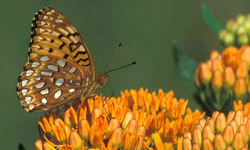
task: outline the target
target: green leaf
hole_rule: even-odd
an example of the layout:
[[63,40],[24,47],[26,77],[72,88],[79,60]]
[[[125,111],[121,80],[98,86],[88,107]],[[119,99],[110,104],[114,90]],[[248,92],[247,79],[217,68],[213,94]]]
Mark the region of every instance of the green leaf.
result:
[[181,48],[180,47],[176,41],[175,40],[172,42],[173,48],[173,53],[175,62],[177,67],[178,75],[180,75],[183,79],[192,81],[193,83],[194,81],[194,77],[195,71],[198,65],[198,63],[192,58]]
[[19,143],[18,148],[18,150],[25,150],[25,149],[22,143]]
[[202,14],[206,23],[212,31],[216,34],[218,34],[220,30],[222,30],[224,27],[224,25],[216,19],[216,18],[213,14],[211,10],[208,8],[206,4],[202,4]]
[[228,111],[234,110],[233,107],[233,103],[232,105],[233,100],[232,95],[229,93],[227,93],[227,97],[225,99],[224,103],[221,108],[220,111],[221,112],[222,112],[226,115],[230,112]]

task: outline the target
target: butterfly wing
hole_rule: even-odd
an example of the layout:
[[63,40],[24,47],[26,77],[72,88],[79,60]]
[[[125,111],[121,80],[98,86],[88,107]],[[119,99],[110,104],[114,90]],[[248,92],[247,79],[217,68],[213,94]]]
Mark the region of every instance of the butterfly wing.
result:
[[85,94],[90,93],[87,91],[95,79],[95,74],[93,61],[90,53],[85,43],[79,33],[70,21],[60,13],[54,9],[50,8],[45,8],[37,13],[33,19],[31,39],[29,54],[29,61],[25,66],[19,80],[17,87],[18,95],[22,105],[28,111],[48,110],[78,98],[80,94]]
[[95,77],[95,70],[93,61],[89,50],[83,39],[76,28],[74,26],[65,16],[56,10],[51,8],[47,7],[37,12],[33,20],[31,37],[32,39],[30,45],[30,59],[37,57],[37,55],[43,54],[57,56],[76,63],[84,69],[87,69],[90,74],[90,76]]

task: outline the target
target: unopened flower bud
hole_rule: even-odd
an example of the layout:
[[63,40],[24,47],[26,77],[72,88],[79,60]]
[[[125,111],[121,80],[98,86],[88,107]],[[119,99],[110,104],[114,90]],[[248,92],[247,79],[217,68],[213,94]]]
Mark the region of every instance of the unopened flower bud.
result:
[[247,62],[249,68],[250,66],[250,47],[248,46],[243,46],[239,49],[242,51],[241,59],[243,59],[241,60]]
[[241,132],[244,138],[244,143],[247,143],[248,141],[248,136],[247,129],[245,125],[240,125],[238,129],[238,132]]
[[227,21],[226,25],[226,29],[231,31],[233,27],[233,26],[235,23],[235,21],[231,19]]
[[55,146],[53,146],[47,142],[43,142],[43,150],[57,150],[53,147]]
[[225,46],[233,46],[235,44],[234,40],[235,42],[235,38],[233,33],[227,32],[224,36],[223,40],[222,40]]
[[225,141],[227,145],[231,144],[234,138],[234,127],[233,129],[232,125],[228,124],[230,125],[227,125],[224,131],[223,135],[224,141]]
[[109,141],[108,145],[112,145],[112,147],[117,146],[118,148],[121,147],[122,143],[122,134],[123,136],[122,129],[120,128],[116,128],[113,133]]
[[40,140],[36,140],[34,144],[36,150],[43,150],[43,148],[42,141]]
[[240,25],[241,25],[245,22],[246,18],[245,15],[241,14],[239,14],[236,19],[236,23]]
[[192,146],[192,150],[200,150],[200,146],[196,143],[195,142]]
[[197,88],[201,88],[202,86],[200,79],[199,73],[199,69],[196,69],[195,74],[195,84]]
[[237,78],[246,78],[248,75],[248,66],[246,62],[244,61],[242,61],[239,65],[236,71],[236,74]]
[[131,120],[134,118],[132,112],[127,112],[124,118],[122,125],[123,129],[125,129],[130,121]]
[[185,139],[184,137],[183,144],[183,149],[186,150],[192,150],[192,146],[191,139],[190,139],[186,137]]
[[240,57],[241,59],[241,52],[236,49],[238,48],[231,46],[229,47],[228,47],[223,51],[222,55],[222,59],[225,64],[225,66],[230,66],[234,69],[236,69],[238,66],[241,60]]
[[245,30],[244,26],[240,26],[237,31],[238,36],[240,36],[244,34],[246,34],[246,30]]
[[220,134],[216,134],[214,141],[214,148],[217,150],[222,150],[226,149],[226,144],[224,140],[223,139],[222,135]]
[[234,119],[237,123],[239,127],[241,125],[244,124],[244,115],[242,111],[241,110],[237,110],[239,111],[236,111],[234,118]]
[[234,138],[232,145],[234,149],[242,149],[244,146],[244,137],[242,133],[241,132],[237,132]]
[[215,123],[213,119],[211,117],[209,120],[208,118],[206,124],[209,125],[213,132],[214,132],[214,127]]
[[195,128],[193,131],[193,136],[192,134],[193,139],[192,137],[192,143],[197,143],[200,147],[202,143],[202,137],[201,130],[199,128]]
[[212,142],[207,138],[204,138],[203,141],[203,150],[212,150],[213,148]]
[[233,119],[230,123],[230,126],[231,124],[234,130],[235,135],[238,129],[238,123],[234,120]]
[[101,115],[102,115],[102,113],[100,109],[99,108],[95,108],[94,110],[93,108],[92,116],[91,120],[92,118],[92,122],[96,122],[97,118]]
[[243,95],[244,97],[244,95],[246,92],[246,84],[244,79],[243,78],[239,78],[236,82],[235,84],[234,91],[236,95],[237,98],[241,98]]
[[249,43],[249,38],[247,34],[245,33],[244,33],[238,36],[238,38],[237,43],[241,45],[245,45]]
[[226,88],[230,88],[234,85],[235,81],[235,75],[233,70],[232,67],[226,67],[224,71],[224,76],[223,77],[224,83],[226,87]]
[[82,142],[80,136],[77,132],[78,131],[73,130],[72,132],[71,130],[71,133],[69,137],[69,142],[72,147],[76,149],[82,148],[81,147],[82,143],[80,142]]
[[216,121],[215,122],[215,128],[217,132],[222,133],[223,133],[224,130],[227,124],[227,121],[225,116],[224,113],[220,113],[217,117]]
[[125,130],[125,132],[128,132],[132,134],[132,135],[136,135],[137,126],[138,124],[136,120],[134,119],[130,120],[130,121],[127,126]]
[[204,129],[203,127],[203,133],[202,131],[203,138],[207,138],[206,137],[212,142],[214,141],[214,137],[215,137],[214,133],[210,127],[209,125],[205,125]]
[[221,57],[219,52],[216,50],[212,50],[212,52],[210,54],[210,60],[219,59],[221,58],[219,57]]
[[144,138],[146,133],[146,128],[143,126],[139,126],[137,130],[137,136],[140,136]]
[[231,111],[228,113],[227,120],[228,125],[233,119],[235,115],[235,111]]
[[203,84],[207,86],[208,86],[211,79],[211,75],[212,77],[211,72],[209,66],[205,63],[201,63],[199,68],[200,78]]
[[80,120],[79,125],[79,133],[82,138],[87,141],[89,138],[89,134],[90,128],[89,124],[87,120]]
[[217,117],[219,114],[219,112],[218,111],[214,111],[212,114],[212,118],[215,122],[216,121]]
[[212,85],[214,90],[216,91],[220,89],[221,89],[223,81],[222,79],[222,75],[221,71],[217,70],[213,72],[212,81]]

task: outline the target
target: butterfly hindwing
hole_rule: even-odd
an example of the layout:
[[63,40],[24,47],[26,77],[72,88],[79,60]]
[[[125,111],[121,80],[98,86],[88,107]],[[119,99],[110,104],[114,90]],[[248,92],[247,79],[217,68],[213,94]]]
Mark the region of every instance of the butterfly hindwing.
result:
[[58,106],[62,104],[78,98],[80,94],[85,91],[81,87],[87,87],[89,83],[89,75],[85,72],[87,74],[82,74],[79,68],[75,67],[72,63],[53,57],[46,56],[42,56],[34,59],[28,62],[25,67],[19,80],[18,87],[18,94],[22,104],[28,111],[47,110]]

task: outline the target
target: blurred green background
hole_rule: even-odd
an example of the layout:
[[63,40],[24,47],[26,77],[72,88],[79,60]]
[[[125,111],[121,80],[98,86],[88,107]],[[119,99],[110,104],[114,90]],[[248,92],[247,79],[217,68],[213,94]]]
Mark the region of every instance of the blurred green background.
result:
[[105,64],[115,48],[121,42],[123,45],[119,51],[114,57],[109,68],[115,68],[129,63],[135,60],[137,61],[137,65],[118,71],[111,73],[108,80],[107,85],[100,90],[106,96],[110,96],[112,92],[111,87],[115,92],[115,96],[118,96],[121,90],[144,87],[152,91],[157,90],[161,88],[165,91],[174,90],[176,97],[189,99],[189,106],[194,109],[201,107],[195,101],[192,96],[192,92],[177,74],[173,57],[171,44],[173,39],[177,40],[181,47],[185,49],[189,55],[199,61],[207,59],[210,51],[213,49],[222,50],[222,47],[216,35],[212,33],[203,20],[201,12],[201,4],[206,3],[210,9],[214,12],[218,19],[225,23],[229,18],[234,18],[240,13],[249,13],[250,0],[234,1],[222,0],[218,1],[214,0],[207,0],[203,1],[197,0],[181,1],[159,0],[155,1],[143,0],[128,0],[124,1],[114,0],[52,0],[1,0],[0,7],[0,71],[0,93],[1,97],[0,104],[0,149],[17,149],[19,143],[22,143],[26,149],[33,149],[34,140],[39,139],[36,120],[44,113],[29,113],[25,112],[19,103],[15,89],[17,78],[20,74],[23,66],[27,61],[28,46],[30,39],[30,25],[35,12],[47,6],[56,8],[71,20],[83,35],[88,46],[91,51],[94,60],[97,74],[103,71]]

